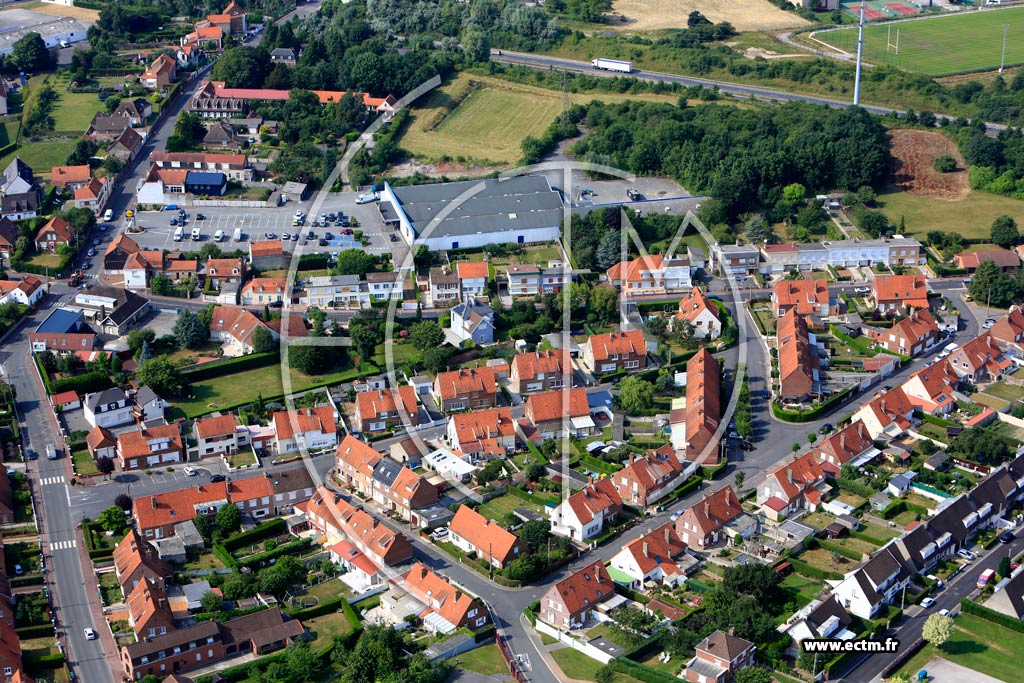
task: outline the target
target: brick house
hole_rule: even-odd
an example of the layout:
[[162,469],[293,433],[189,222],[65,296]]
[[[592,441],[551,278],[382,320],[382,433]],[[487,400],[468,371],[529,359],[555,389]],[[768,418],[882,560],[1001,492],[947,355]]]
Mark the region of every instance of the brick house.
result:
[[911,419],[914,411],[914,407],[902,387],[896,387],[874,398],[860,408],[852,417],[853,421],[862,420],[872,439],[888,439],[895,438],[901,435],[912,426]]
[[153,61],[147,69],[140,77],[140,82],[145,86],[151,89],[161,89],[169,85],[175,81],[177,77],[177,62],[174,58],[166,54],[161,54]]
[[118,544],[112,554],[116,577],[125,597],[144,579],[162,586],[172,579],[173,574],[169,565],[160,559],[155,548],[149,543],[134,528],[130,528],[124,537]]
[[686,664],[685,680],[695,683],[730,683],[734,680],[736,672],[755,664],[756,646],[751,642],[735,636],[731,627],[729,632],[717,630],[698,644],[695,649],[695,656]]
[[117,455],[120,460],[122,470],[145,469],[183,461],[183,445],[180,432],[176,424],[143,428],[118,435],[117,442]]
[[718,362],[704,346],[687,361],[687,391],[685,411],[686,458],[708,464],[714,464],[718,462],[720,455],[717,441],[715,436],[721,420],[721,375]]
[[174,617],[162,584],[143,577],[135,587],[127,594],[126,601],[129,623],[138,640],[161,636],[176,630]]
[[555,390],[527,396],[524,415],[532,422],[543,439],[565,437],[567,430],[570,435],[581,438],[595,433],[596,425],[591,417],[586,390],[582,388]]
[[929,309],[924,308],[913,310],[909,316],[895,323],[892,327],[888,329],[865,326],[864,330],[868,337],[877,345],[892,353],[909,356],[916,356],[935,345],[940,339],[940,330]]
[[490,622],[488,609],[479,598],[472,596],[438,575],[422,564],[417,562],[411,569],[396,581],[398,585],[427,608],[419,614],[428,630],[438,617],[445,623],[437,625],[447,633],[449,627],[453,630],[463,627],[476,631]]
[[780,520],[792,514],[804,511],[814,511],[822,501],[821,488],[825,481],[825,475],[812,453],[808,453],[790,462],[785,464],[769,473],[765,480],[757,488],[756,500],[769,519]]
[[800,316],[812,316],[822,318],[839,314],[838,302],[830,296],[827,282],[823,280],[812,279],[808,280],[784,280],[775,283],[771,299],[773,312],[777,319],[790,310],[795,310]]
[[508,407],[500,407],[490,409],[459,413],[451,416],[448,421],[446,436],[452,448],[472,458],[505,458],[516,448],[516,424]]
[[174,526],[182,522],[192,520],[200,513],[211,517],[224,505],[229,503],[226,483],[219,483],[202,483],[192,487],[170,492],[138,497],[133,500],[132,516],[140,533],[147,539],[159,539],[175,535]]
[[730,484],[712,493],[705,494],[701,500],[686,508],[675,522],[675,529],[683,543],[695,549],[701,549],[713,546],[724,538],[723,531],[727,524],[743,514],[742,502]]
[[418,409],[415,390],[412,386],[404,385],[395,389],[381,389],[359,393],[356,397],[356,410],[354,425],[357,431],[365,433],[401,428],[407,424],[413,427],[418,426]]
[[552,585],[542,596],[539,617],[545,622],[562,630],[573,630],[587,625],[593,611],[597,605],[615,594],[614,585],[602,561],[596,561]]
[[605,334],[592,335],[582,346],[582,363],[596,374],[608,374],[621,371],[640,370],[646,368],[647,360],[647,348],[643,333],[637,329],[626,332],[616,332]]
[[433,393],[439,409],[443,412],[451,412],[495,407],[497,403],[498,391],[495,374],[492,368],[480,367],[438,373],[434,381]]
[[566,386],[572,386],[573,369],[568,349],[560,349],[518,354],[512,359],[510,374],[510,387],[513,392],[521,395],[562,388]]
[[683,467],[670,446],[666,446],[653,453],[643,456],[630,455],[629,463],[611,477],[614,485],[623,501],[641,507],[652,504],[675,488],[682,480]]
[[500,569],[527,551],[526,547],[516,536],[488,518],[484,517],[468,506],[461,505],[449,525],[449,540],[457,547],[467,553],[475,553],[478,558]]
[[786,402],[800,403],[805,402],[822,393],[823,375],[821,370],[816,338],[808,329],[806,319],[796,313],[795,309],[791,309],[779,319],[777,327],[779,380],[779,389],[782,400]]
[[823,469],[833,474],[838,474],[842,466],[875,446],[866,426],[862,420],[855,420],[849,425],[822,441],[817,450],[819,461]]
[[71,245],[75,237],[74,228],[65,220],[58,215],[51,219],[35,234],[34,241],[36,251],[40,253],[56,253],[59,246]]

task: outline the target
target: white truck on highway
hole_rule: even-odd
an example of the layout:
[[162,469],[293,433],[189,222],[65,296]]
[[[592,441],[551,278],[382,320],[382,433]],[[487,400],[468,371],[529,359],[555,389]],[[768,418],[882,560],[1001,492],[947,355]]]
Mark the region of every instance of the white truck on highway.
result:
[[598,69],[614,71],[625,73],[631,73],[633,69],[631,62],[601,58],[596,58],[591,61],[593,69]]

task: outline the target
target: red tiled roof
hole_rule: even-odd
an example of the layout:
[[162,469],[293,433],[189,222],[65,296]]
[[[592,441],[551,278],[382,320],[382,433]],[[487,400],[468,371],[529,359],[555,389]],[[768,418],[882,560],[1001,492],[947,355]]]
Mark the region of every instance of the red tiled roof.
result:
[[241,276],[244,271],[244,263],[242,258],[209,258],[206,265],[206,270],[208,275],[213,275],[217,277],[236,276]]
[[705,494],[702,499],[685,509],[681,518],[696,528],[699,533],[705,537],[721,529],[728,523],[743,513],[743,508],[739,497],[730,484],[709,494]]
[[286,290],[286,282],[285,278],[268,277],[258,277],[252,279],[243,286],[242,291],[244,293],[250,292],[263,293],[279,293],[284,294]]
[[797,313],[796,309],[791,309],[780,318],[777,327],[777,336],[779,348],[779,361],[781,392],[784,398],[799,398],[813,394],[814,382],[813,370],[819,369],[819,358],[817,353],[811,348],[807,323],[805,318]]
[[485,262],[458,262],[456,268],[459,279],[470,279],[487,278],[489,275],[489,265]]
[[223,332],[228,334],[236,340],[245,344],[255,329],[266,325],[251,312],[243,308],[224,306],[217,306],[213,309],[210,327],[211,332]]
[[673,560],[685,552],[686,546],[679,537],[671,522],[667,522],[654,530],[648,529],[647,532],[626,545],[623,550],[631,555],[642,573],[646,575],[657,567],[661,567],[666,576],[681,575],[683,572]]
[[462,504],[449,524],[449,530],[478,549],[478,554],[488,554],[502,562],[510,558],[514,548],[521,543],[516,536],[488,518],[484,517],[468,506]]
[[646,354],[646,344],[642,332],[638,330],[633,330],[626,332],[620,332],[592,335],[587,342],[591,348],[595,362],[600,362],[609,358],[612,354],[625,355],[635,354],[643,358]]
[[811,453],[807,453],[791,462],[785,464],[770,473],[769,477],[774,478],[790,501],[807,489],[824,480],[824,475],[819,465]]
[[228,500],[226,483],[205,484],[201,483],[196,486],[169,492],[136,498],[133,503],[133,511],[140,530],[144,530],[166,525],[170,525],[193,519],[195,515],[195,506],[199,506]]
[[561,350],[547,350],[518,354],[513,357],[511,366],[522,381],[530,381],[542,373],[546,376],[564,373],[571,374],[571,363],[568,349]]
[[506,455],[506,448],[499,440],[514,436],[516,427],[508,407],[499,407],[489,409],[458,413],[448,419],[453,426],[462,451],[471,453],[480,452],[496,455]]
[[823,305],[827,308],[830,301],[830,297],[827,282],[823,280],[813,279],[809,280],[785,280],[777,282],[774,287],[773,298],[778,310],[788,310],[794,307],[799,315],[812,315],[819,314]]
[[250,252],[251,256],[256,257],[261,256],[280,255],[284,253],[281,240],[264,240],[262,241],[255,241],[250,243]]
[[928,308],[927,286],[925,276],[921,274],[907,275],[877,276],[872,285],[872,295],[876,302],[880,304],[885,303],[898,304],[905,307],[914,308]]
[[235,433],[238,422],[236,416],[232,414],[216,417],[209,417],[197,420],[195,425],[199,438],[204,439],[227,435]]
[[581,524],[586,525],[596,517],[599,513],[603,513],[605,519],[618,513],[622,508],[622,500],[611,479],[607,478],[588,484],[585,488],[569,497],[566,501]]
[[589,405],[586,390],[582,388],[574,388],[570,389],[557,389],[528,396],[526,401],[525,414],[536,424],[566,418],[582,417],[590,414]]
[[344,540],[331,546],[331,551],[346,562],[350,563],[354,565],[366,574],[372,576],[378,572],[380,568],[370,559],[349,542]]
[[52,231],[56,236],[58,241],[66,243],[70,243],[74,236],[74,230],[67,221],[57,215],[48,221],[36,234],[35,239],[37,242],[45,234]]
[[991,336],[998,341],[1008,344],[1015,344],[1024,339],[1024,310],[1018,307],[1013,306],[1007,315],[999,317],[990,331]]
[[712,315],[715,320],[721,321],[717,306],[710,301],[699,287],[693,287],[688,294],[681,299],[678,306],[679,311],[676,315],[676,319],[685,320],[692,322],[697,319],[700,315],[706,311]]
[[1013,268],[1021,266],[1021,261],[1018,255],[1013,251],[1002,249],[974,252],[969,253],[965,252],[958,254],[953,258],[958,267],[966,269],[977,268],[983,261],[991,261],[1001,268]]
[[86,442],[89,448],[95,451],[97,448],[115,446],[116,440],[111,432],[107,429],[97,425],[87,436]]
[[383,456],[367,444],[348,433],[336,449],[336,456],[340,462],[348,465],[352,468],[366,476],[371,476],[375,465]]
[[99,196],[105,184],[105,179],[100,179],[92,178],[87,184],[82,187],[75,189],[74,195],[74,199],[79,201],[97,199]]
[[410,417],[415,421],[418,409],[417,407],[415,389],[409,385],[404,385],[396,389],[382,389],[374,391],[368,391],[357,394],[356,399],[356,406],[359,417],[364,421],[371,421],[383,412],[390,414],[398,412],[400,401],[402,414]]
[[858,419],[838,432],[828,437],[821,443],[819,450],[832,456],[836,462],[840,466],[869,449],[873,446],[873,441],[863,421]]
[[295,411],[280,411],[273,413],[272,422],[278,440],[292,439],[294,435],[293,421],[298,428],[299,433],[308,433],[316,431],[326,434],[337,433],[337,427],[335,423],[331,406],[318,406],[320,407],[299,409]]
[[69,183],[87,183],[91,178],[91,168],[87,165],[74,165],[72,166],[58,166],[52,167],[50,181],[52,185],[65,185]]
[[588,566],[581,569],[552,585],[548,592],[556,592],[571,615],[593,607],[614,592],[613,584],[605,566],[602,561],[598,560]]
[[[695,459],[703,454],[712,441],[720,423],[721,417],[721,392],[719,364],[706,348],[702,347],[687,363],[687,389],[685,415],[686,425],[687,455]],[[717,451],[707,454],[717,456]]]
[[496,379],[493,369],[488,367],[479,367],[438,373],[435,380],[435,389],[442,399],[454,399],[475,392],[483,392],[489,394],[497,394],[497,388]]
[[435,573],[422,564],[417,562],[397,583],[419,601],[427,605],[428,612],[435,612],[449,623],[457,626],[463,624],[468,618],[468,613],[473,609],[483,609],[480,601],[470,596]]
[[74,402],[79,400],[79,397],[76,391],[72,390],[68,390],[52,396],[52,402],[56,405],[62,405]]
[[609,281],[640,282],[646,279],[642,274],[663,270],[663,256],[658,254],[641,257],[630,261],[617,263],[606,271],[606,276]]
[[143,428],[138,430],[118,434],[118,451],[123,459],[140,457],[151,453],[150,442],[165,439],[169,441],[168,447],[176,448],[180,453],[182,446],[182,441],[179,429],[176,424],[170,424]]

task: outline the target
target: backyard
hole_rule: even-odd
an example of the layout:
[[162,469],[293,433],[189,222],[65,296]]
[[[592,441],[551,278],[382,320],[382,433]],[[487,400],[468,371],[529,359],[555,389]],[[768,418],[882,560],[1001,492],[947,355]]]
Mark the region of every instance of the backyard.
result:
[[108,606],[120,603],[124,600],[117,578],[116,573],[112,571],[105,572],[97,573],[97,581],[104,606]]
[[1004,382],[995,382],[984,389],[984,393],[1004,399],[1006,401],[1015,401],[1024,398],[1024,387],[1017,386],[1008,384]]
[[818,579],[811,579],[799,574],[795,572],[792,572],[784,578],[781,585],[784,590],[799,603],[801,607],[819,596],[824,587],[823,582]]
[[99,473],[96,463],[87,449],[77,449],[72,452],[72,458],[76,473],[82,476],[86,476]]
[[477,511],[484,516],[498,522],[502,522],[507,514],[513,513],[516,508],[525,508],[542,515],[545,514],[545,507],[536,503],[529,502],[514,496],[507,494],[491,500],[478,506]]
[[[565,674],[572,678],[594,681],[597,671],[604,666],[598,661],[578,651],[566,648],[562,648],[551,651],[551,655]],[[615,673],[614,683],[635,683],[636,679],[624,674]]]
[[497,645],[489,644],[456,656],[455,662],[458,667],[486,676],[495,676],[507,674],[508,668]]
[[819,569],[825,571],[841,574],[850,570],[855,563],[849,559],[833,553],[823,548],[815,548],[817,549],[807,550],[800,554],[798,558],[799,560]]

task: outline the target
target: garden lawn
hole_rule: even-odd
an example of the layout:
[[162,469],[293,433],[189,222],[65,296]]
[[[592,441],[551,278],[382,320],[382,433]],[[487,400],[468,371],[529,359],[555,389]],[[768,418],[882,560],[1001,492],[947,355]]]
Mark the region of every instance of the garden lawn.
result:
[[62,90],[58,101],[53,113],[55,123],[54,127],[56,131],[79,131],[84,133],[88,128],[95,114],[106,107],[99,100],[96,93],[74,93]]
[[948,436],[944,427],[927,422],[923,422],[917,426],[916,431],[920,434],[930,439],[937,440],[943,443],[948,443],[950,437]]
[[69,138],[65,140],[42,141],[36,142],[23,141],[20,147],[0,159],[0,166],[5,167],[17,156],[33,169],[50,169],[54,166],[64,165],[67,158],[74,149],[78,138]]
[[[580,652],[567,648],[551,651],[551,655],[565,674],[573,678],[593,681],[597,671],[604,666],[598,661]],[[614,683],[633,683],[637,680],[625,674],[615,673]]]
[[230,466],[236,468],[254,465],[257,463],[257,459],[252,451],[240,451],[227,456]]
[[812,550],[807,550],[800,554],[797,559],[817,568],[826,571],[842,574],[848,571],[853,567],[855,563],[847,558],[842,557],[834,558],[831,552],[823,548],[817,548]]
[[996,382],[984,389],[984,393],[1004,399],[1007,401],[1015,401],[1024,398],[1024,387],[1020,387],[1008,384],[1004,382]]
[[864,540],[852,537],[845,537],[829,542],[834,546],[843,548],[843,549],[863,554],[873,552],[878,549],[877,545]]
[[1020,681],[1020,671],[1019,654],[1024,647],[1024,634],[1003,627],[970,614],[961,614],[956,617],[956,631],[940,649],[929,644],[905,665],[901,671],[912,674],[911,678],[916,680],[916,673],[931,659],[937,656],[1004,681],[1016,683]]
[[98,474],[99,471],[95,462],[87,449],[77,450],[72,452],[72,459],[77,473],[83,476]]
[[34,254],[27,262],[31,264],[55,269],[60,267],[62,260],[60,256],[54,253]]
[[460,668],[486,676],[508,675],[508,668],[496,644],[490,644],[459,655],[455,658],[455,663]]
[[1008,407],[1009,401],[1005,399],[992,395],[987,391],[980,393],[976,393],[971,396],[972,402],[992,409],[998,411],[1003,411]]
[[886,541],[899,536],[903,533],[900,526],[894,527],[883,526],[869,523],[864,523],[859,531],[871,537],[879,540]]
[[104,605],[108,606],[123,602],[124,598],[119,586],[116,573],[112,571],[97,574],[97,579]]
[[991,222],[999,215],[1011,215],[1020,224],[1024,219],[1024,202],[1008,197],[973,190],[961,201],[946,201],[898,191],[880,193],[878,199],[884,213],[895,223],[899,223],[902,217],[905,221],[906,236],[922,238],[929,230],[956,231],[966,239],[989,239]]
[[315,597],[322,602],[340,597],[353,597],[353,594],[349,586],[339,579],[335,578],[321,583],[306,590],[296,596],[300,598],[304,598]]
[[[399,343],[391,342],[393,361],[396,367],[415,364],[419,362],[421,357],[421,352],[409,342]],[[390,342],[386,341],[377,345],[371,360],[376,365],[382,368],[386,366],[385,345]]]
[[[194,398],[174,400],[171,405],[178,408],[189,418],[255,401],[260,394],[267,401],[284,395],[281,367],[276,364],[199,382],[193,385]],[[293,368],[290,371],[292,392],[297,393],[321,385],[333,384],[351,380],[363,374],[358,368],[348,367],[325,375],[309,376]],[[369,372],[375,372],[377,368],[370,368]]]
[[544,507],[535,503],[531,503],[511,495],[506,494],[491,500],[478,506],[477,511],[482,515],[498,522],[502,522],[506,514],[513,512],[515,508],[526,508],[531,510],[540,514],[544,514]]
[[329,614],[303,621],[303,625],[322,643],[330,642],[334,637],[345,635],[351,631],[352,627],[349,621],[343,612],[334,612]]
[[800,607],[804,606],[820,594],[824,586],[823,581],[816,579],[811,579],[794,572],[792,572],[784,578],[781,585],[784,590],[798,601]]

